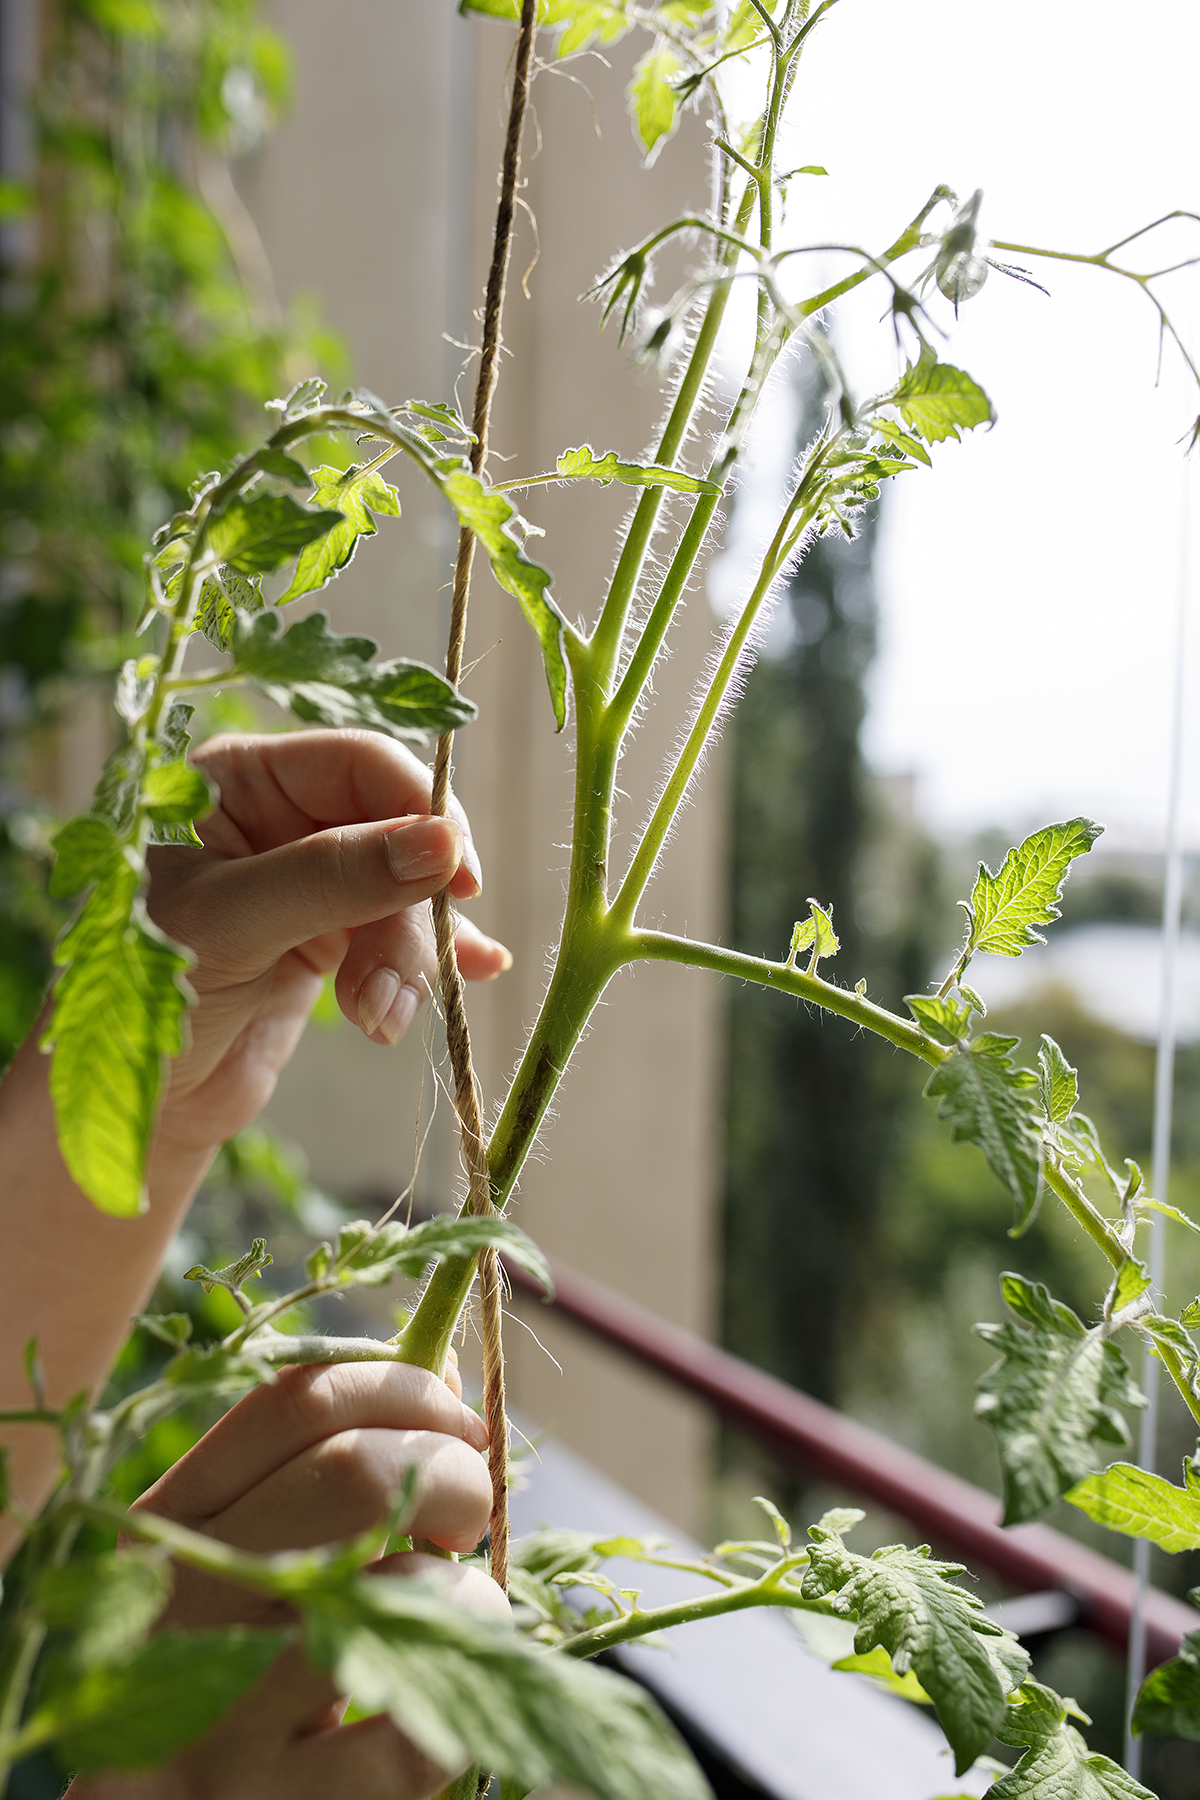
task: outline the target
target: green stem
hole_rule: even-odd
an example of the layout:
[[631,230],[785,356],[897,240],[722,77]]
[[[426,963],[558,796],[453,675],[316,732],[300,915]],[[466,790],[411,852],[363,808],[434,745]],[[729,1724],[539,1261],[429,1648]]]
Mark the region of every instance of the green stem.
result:
[[787,507],[764,560],[757,582],[731,634],[702,701],[694,723],[675,761],[611,910],[624,927],[631,926],[636,907],[649,880],[671,824],[683,800],[715,724],[726,693],[762,603],[810,517],[804,509],[796,516],[799,490]]
[[819,1006],[870,1031],[895,1046],[936,1067],[951,1053],[927,1037],[915,1024],[887,1011],[856,992],[846,990],[787,963],[774,963],[742,953],[654,931],[640,930],[628,934],[627,953],[633,958],[666,961],[707,969],[759,984]]
[[782,1606],[797,1610],[829,1616],[833,1610],[827,1601],[806,1599],[797,1588],[769,1585],[764,1581],[686,1601],[628,1614],[570,1637],[559,1646],[559,1652],[586,1659],[661,1630],[760,1606]]
[[232,669],[228,671],[206,671],[173,677],[164,677],[160,684],[160,690],[167,694],[196,689],[232,687],[245,685],[245,678]]
[[[626,621],[665,490],[648,488],[639,500],[591,642],[591,676],[603,696],[608,696],[623,640]],[[712,290],[689,362],[655,454],[655,462],[672,465],[684,441],[701,392],[731,291],[733,269],[741,250],[735,242],[726,243],[718,266],[729,275]],[[735,238],[742,239],[752,213],[757,187],[748,181],[733,225]]]
[[1059,1165],[1047,1161],[1044,1172],[1046,1185],[1064,1205],[1114,1268],[1119,1270],[1129,1259],[1129,1254],[1113,1227],[1095,1208],[1080,1188]]
[[[499,1211],[507,1202],[565,1068],[609,979],[628,958],[622,936],[576,910],[577,895],[569,894],[566,921],[552,979],[489,1144],[489,1165],[493,1202]],[[445,1260],[433,1271],[414,1314],[395,1341],[402,1360],[443,1374],[448,1350],[474,1279],[476,1262],[473,1258]]]

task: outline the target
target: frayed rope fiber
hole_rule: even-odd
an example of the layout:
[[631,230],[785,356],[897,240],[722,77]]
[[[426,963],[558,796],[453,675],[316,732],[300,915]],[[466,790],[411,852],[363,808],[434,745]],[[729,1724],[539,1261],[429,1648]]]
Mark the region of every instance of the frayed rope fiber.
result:
[[[527,109],[536,22],[536,0],[523,0],[492,258],[486,291],[481,358],[474,405],[471,465],[476,476],[482,474],[487,456],[490,410],[498,376],[502,313],[511,252],[522,134]],[[456,916],[447,888],[433,898],[440,985],[458,1117],[469,1184],[466,1204],[475,1215],[495,1212],[461,979],[455,953]],[[488,1248],[479,1255],[484,1376],[484,1416],[490,1439],[489,1465],[491,1474],[490,1563],[492,1578],[507,1592],[509,1540],[508,1475],[508,1427],[505,1404],[502,1332],[502,1277],[497,1251]],[[470,584],[475,544],[472,532],[460,530],[454,576],[446,677],[456,687],[461,675]],[[453,732],[438,739],[433,778],[432,813],[445,816],[450,788]]]

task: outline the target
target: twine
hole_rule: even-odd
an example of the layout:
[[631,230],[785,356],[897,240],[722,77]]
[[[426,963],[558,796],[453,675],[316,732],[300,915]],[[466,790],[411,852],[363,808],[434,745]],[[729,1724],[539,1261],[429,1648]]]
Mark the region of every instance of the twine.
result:
[[[500,328],[511,250],[522,132],[527,107],[536,21],[536,0],[523,0],[491,265],[486,289],[481,357],[472,422],[476,440],[469,453],[472,471],[480,476],[486,462],[491,405],[499,373]],[[447,888],[433,898],[440,986],[457,1111],[469,1184],[466,1205],[476,1216],[495,1213],[461,977],[455,954],[456,915]],[[507,1592],[509,1536],[508,1483],[508,1427],[505,1404],[502,1334],[502,1277],[497,1251],[488,1248],[479,1257],[484,1377],[484,1416],[490,1439],[489,1465],[492,1485],[490,1529],[492,1578]],[[475,537],[465,528],[460,531],[454,575],[446,676],[455,687],[460,680]],[[453,732],[439,737],[433,773],[432,813],[445,815],[450,786]]]

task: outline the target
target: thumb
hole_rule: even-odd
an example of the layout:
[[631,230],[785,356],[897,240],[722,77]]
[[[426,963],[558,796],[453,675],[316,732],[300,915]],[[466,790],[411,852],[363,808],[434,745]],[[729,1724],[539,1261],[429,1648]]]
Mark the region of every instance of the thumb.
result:
[[197,953],[200,969],[232,979],[251,979],[269,969],[284,953],[326,933],[353,929],[423,902],[449,884],[463,857],[463,838],[458,824],[445,817],[419,816],[411,819],[334,827],[262,853],[205,864],[176,887],[163,906],[153,908],[160,924]]

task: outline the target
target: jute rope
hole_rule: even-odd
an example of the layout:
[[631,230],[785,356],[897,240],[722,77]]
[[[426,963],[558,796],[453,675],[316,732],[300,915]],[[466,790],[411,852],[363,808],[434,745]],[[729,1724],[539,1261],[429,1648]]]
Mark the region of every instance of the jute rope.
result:
[[[481,474],[486,461],[491,404],[498,377],[502,314],[511,249],[523,126],[527,108],[536,19],[536,0],[523,0],[491,266],[486,290],[481,357],[472,424],[476,439],[469,456],[474,473]],[[456,915],[447,889],[433,899],[440,987],[469,1189],[466,1204],[474,1215],[495,1212],[463,993],[455,952]],[[497,1252],[488,1249],[479,1256],[484,1375],[484,1415],[489,1434],[492,1501],[490,1528],[492,1577],[507,1592],[509,1535],[508,1490],[508,1428],[505,1405],[502,1335],[502,1278]],[[446,676],[456,687],[461,675],[475,537],[466,529],[460,531],[454,575]],[[445,815],[449,795],[453,741],[452,731],[439,737],[433,775],[432,813]]]

